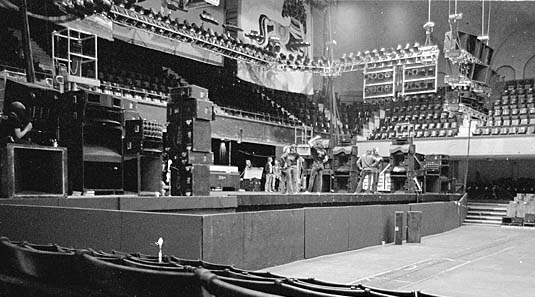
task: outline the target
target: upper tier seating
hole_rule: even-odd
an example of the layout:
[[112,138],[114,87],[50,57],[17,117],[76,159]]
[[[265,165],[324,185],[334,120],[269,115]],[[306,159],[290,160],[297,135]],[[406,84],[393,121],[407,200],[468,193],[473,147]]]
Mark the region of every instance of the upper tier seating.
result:
[[449,112],[443,110],[444,100],[442,96],[434,94],[425,94],[421,95],[406,96],[402,100],[393,102],[385,108],[385,118],[380,120],[380,126],[370,134],[369,140],[382,139],[390,139],[402,136],[414,136],[415,138],[430,137],[452,137],[458,134],[461,118]]
[[491,108],[488,113],[489,117],[487,121],[478,126],[473,133],[474,136],[513,135],[535,134],[535,111],[534,88],[534,79],[528,79],[526,80],[519,80],[509,81],[504,84],[504,88],[499,90],[495,90],[500,96],[493,96],[495,99]]
[[[412,136],[416,138],[429,137],[452,137],[458,134],[461,123],[461,118],[449,112],[443,110],[444,100],[443,96],[435,94],[423,94],[419,95],[406,96],[400,100],[394,101],[389,100],[366,102],[359,102],[351,104],[340,104],[339,108],[342,122],[347,125],[352,129],[354,134],[361,134],[364,126],[374,121],[374,116],[379,117],[379,127],[376,127],[370,134],[368,140],[379,140],[390,139],[402,136]],[[380,115],[380,111],[384,111],[384,117]]]
[[338,105],[338,107],[340,118],[344,126],[345,130],[349,130],[351,134],[361,134],[364,127],[372,118],[374,114],[378,112],[380,108],[385,102],[376,100],[369,103],[360,102],[356,102],[351,104],[342,103]]

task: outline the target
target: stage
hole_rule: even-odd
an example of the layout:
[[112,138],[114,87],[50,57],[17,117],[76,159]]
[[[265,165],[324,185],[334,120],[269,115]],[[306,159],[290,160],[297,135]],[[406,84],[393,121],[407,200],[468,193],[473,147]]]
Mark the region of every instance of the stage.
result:
[[165,239],[164,252],[185,258],[200,259],[216,263],[233,264],[246,269],[258,269],[324,255],[392,242],[394,238],[394,212],[403,212],[406,218],[408,211],[423,211],[422,236],[441,233],[461,226],[466,214],[466,196],[435,194],[338,194],[334,193],[287,195],[258,192],[213,192],[211,196],[199,197],[143,197],[123,195],[119,196],[70,196],[66,198],[30,198],[0,199],[0,235],[15,240],[42,243],[54,242],[60,245],[108,251],[115,250],[153,254],[156,250],[152,243],[160,237]]
[[46,197],[0,199],[0,204],[9,204],[94,209],[136,211],[202,214],[272,210],[279,209],[291,209],[309,207],[322,207],[397,204],[455,201],[459,200],[461,194],[432,193],[424,194],[392,193],[365,194],[343,193],[301,193],[292,195],[275,193],[234,191],[235,192],[211,192],[210,196],[167,196],[153,197],[130,195],[69,196],[65,198],[54,198]]

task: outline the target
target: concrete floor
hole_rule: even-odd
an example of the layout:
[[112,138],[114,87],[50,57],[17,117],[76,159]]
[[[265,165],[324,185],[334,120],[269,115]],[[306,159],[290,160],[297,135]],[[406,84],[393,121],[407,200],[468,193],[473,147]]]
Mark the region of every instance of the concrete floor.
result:
[[361,283],[373,287],[406,291],[420,291],[441,296],[459,297],[464,296],[500,296],[531,297],[535,296],[535,227],[500,227],[467,225],[445,233],[422,238],[422,243],[397,245],[389,244],[304,260],[265,269],[273,273],[290,277],[312,277],[326,281],[349,284]]

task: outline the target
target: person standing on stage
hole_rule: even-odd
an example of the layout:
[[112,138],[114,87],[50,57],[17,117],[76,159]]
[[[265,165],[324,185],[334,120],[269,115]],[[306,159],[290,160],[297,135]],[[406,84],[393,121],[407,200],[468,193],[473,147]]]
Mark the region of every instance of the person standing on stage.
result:
[[273,192],[274,190],[273,183],[274,185],[274,178],[273,163],[272,165],[273,160],[272,157],[268,157],[267,160],[265,167],[265,173],[266,177],[265,184],[265,192]]
[[282,185],[281,176],[281,167],[279,162],[276,158],[276,160],[274,160],[273,171],[274,176],[272,184],[272,187],[273,191],[277,192],[281,192],[280,191]]
[[298,160],[298,164],[297,168],[298,176],[297,183],[298,181],[297,192],[307,191],[306,190],[306,183],[305,164],[305,159],[301,156],[299,156]]
[[307,192],[313,192],[315,187],[318,193],[322,191],[323,179],[323,175],[322,175],[324,168],[324,163],[328,161],[328,156],[327,152],[324,148],[322,143],[318,140],[322,137],[318,136],[309,141],[308,143],[311,147],[311,152],[313,160],[312,168],[308,187]]
[[377,165],[377,162],[380,162],[380,159],[375,158],[372,153],[372,152],[368,150],[365,155],[359,157],[356,163],[358,168],[360,171],[360,179],[355,193],[359,193],[362,192],[363,183],[365,179],[368,179],[368,185],[367,190],[368,194],[371,190],[374,176],[374,169]]
[[289,153],[283,154],[282,158],[284,159],[286,166],[286,170],[285,170],[287,182],[286,181],[287,187],[287,192],[292,194],[296,194],[298,189],[298,160],[300,156],[297,152],[295,144],[290,147]]
[[372,163],[372,170],[373,176],[372,174],[373,179],[372,186],[372,192],[375,193],[377,192],[377,187],[380,173],[382,165],[382,157],[380,156],[378,148],[374,148],[372,151],[372,158],[373,156]]
[[288,192],[288,165],[286,161],[286,155],[289,154],[289,147],[284,147],[283,152],[280,159],[280,175],[279,188],[279,192],[282,194],[287,194]]

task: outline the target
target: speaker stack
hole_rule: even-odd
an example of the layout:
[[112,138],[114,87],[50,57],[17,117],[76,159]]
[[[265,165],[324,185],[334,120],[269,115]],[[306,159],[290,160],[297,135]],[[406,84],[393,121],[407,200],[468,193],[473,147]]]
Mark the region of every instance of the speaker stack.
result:
[[358,154],[358,147],[356,146],[352,146],[350,161],[350,169],[349,176],[350,188],[350,192],[352,193],[356,191],[359,179],[359,170],[357,165],[357,161],[359,157]]
[[357,146],[346,146],[342,147],[335,147],[333,150],[333,163],[334,175],[333,188],[335,192],[350,192],[352,187],[351,180],[352,170],[355,165],[353,165],[352,161],[356,161],[353,155],[357,150]]
[[146,193],[155,193],[160,192],[161,188],[162,172],[163,134],[163,126],[155,121],[149,121],[141,119],[125,121],[124,158],[124,185],[125,191],[136,192],[139,194]]
[[63,93],[61,98],[62,110],[60,117],[60,133],[59,144],[68,148],[69,192],[79,191],[84,194],[89,191],[108,192],[123,192],[123,112],[121,100],[110,95],[82,90]]
[[172,161],[171,180],[171,195],[176,196],[208,196],[210,191],[209,178],[210,172],[209,167],[213,162],[213,155],[211,151],[211,122],[213,119],[213,105],[208,96],[208,90],[194,85],[176,88],[171,91],[171,98],[167,107],[167,118],[168,124],[167,131],[167,135],[170,148],[170,157]]
[[391,179],[391,192],[403,192],[410,193],[423,191],[421,184],[424,174],[424,172],[422,168],[425,156],[417,153],[412,138],[400,138],[396,139],[393,139],[390,151]]
[[425,177],[424,181],[425,187],[425,191],[428,192],[438,193],[451,192],[451,181],[450,177],[451,175],[449,163],[449,156],[445,155],[427,155],[425,162]]

